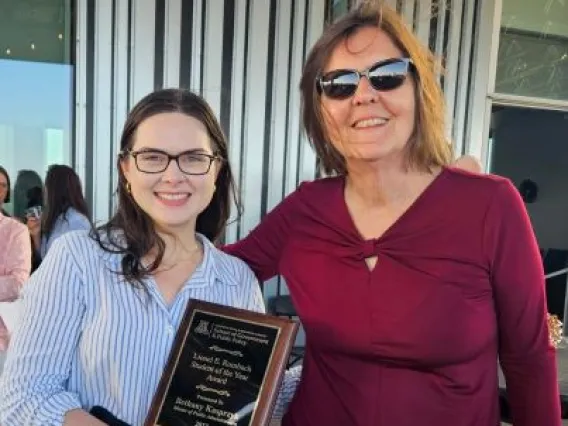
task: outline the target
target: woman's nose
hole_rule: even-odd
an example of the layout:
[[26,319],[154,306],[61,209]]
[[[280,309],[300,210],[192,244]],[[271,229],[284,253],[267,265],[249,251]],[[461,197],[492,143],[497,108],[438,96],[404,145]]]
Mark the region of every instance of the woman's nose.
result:
[[166,169],[163,173],[162,178],[164,181],[171,182],[177,182],[185,180],[186,176],[180,169],[176,160],[172,159]]
[[358,86],[354,95],[353,96],[353,104],[358,105],[369,103],[373,103],[377,102],[379,97],[379,93],[370,83],[367,77],[364,76],[360,78]]

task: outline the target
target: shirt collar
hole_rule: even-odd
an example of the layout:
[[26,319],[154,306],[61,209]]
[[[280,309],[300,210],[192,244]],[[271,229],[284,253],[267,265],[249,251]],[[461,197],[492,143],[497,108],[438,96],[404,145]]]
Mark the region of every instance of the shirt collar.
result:
[[200,288],[210,286],[217,282],[221,282],[224,284],[235,285],[235,282],[227,277],[220,273],[221,256],[225,255],[218,249],[217,249],[209,239],[202,234],[196,233],[196,235],[203,247],[203,260],[197,267],[193,274],[184,287],[184,288]]
[[[197,238],[201,242],[203,249],[203,260],[197,267],[191,277],[186,283],[182,289],[191,289],[208,287],[220,282],[224,284],[233,286],[239,284],[236,278],[223,271],[222,265],[224,264],[223,257],[227,255],[215,247],[213,243],[206,237],[200,233],[196,233]],[[121,268],[122,255],[105,251],[101,253],[104,260],[112,264],[114,268]],[[114,231],[112,237],[118,244],[124,243],[122,231]],[[102,236],[103,243],[108,243],[107,235]]]

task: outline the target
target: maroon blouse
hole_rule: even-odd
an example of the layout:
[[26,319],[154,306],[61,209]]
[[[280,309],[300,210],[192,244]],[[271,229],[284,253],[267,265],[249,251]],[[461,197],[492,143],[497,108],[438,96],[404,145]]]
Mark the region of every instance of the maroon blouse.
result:
[[[491,175],[478,175],[446,168],[397,222],[378,239],[364,241],[354,226],[344,201],[344,179],[336,177],[303,184],[270,213],[245,239],[225,249],[230,253],[245,260],[263,281],[280,273],[285,279],[307,336],[302,380],[283,422],[283,426],[495,426],[499,424],[497,358],[504,372],[515,426],[561,426],[560,409],[554,348],[549,345],[543,270],[538,248],[523,202],[510,181]],[[378,254],[377,266],[370,272],[363,259]]]

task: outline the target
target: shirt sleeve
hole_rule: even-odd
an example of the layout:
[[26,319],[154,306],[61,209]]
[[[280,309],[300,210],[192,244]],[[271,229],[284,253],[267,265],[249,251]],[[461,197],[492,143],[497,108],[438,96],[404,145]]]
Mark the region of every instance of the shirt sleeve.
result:
[[25,286],[22,294],[23,308],[20,325],[14,333],[0,384],[0,425],[7,426],[25,425],[32,426],[58,426],[63,424],[66,412],[82,407],[78,395],[68,390],[67,386],[72,360],[76,352],[81,331],[81,324],[85,309],[81,276],[78,263],[71,253],[80,253],[80,248],[73,246],[71,239],[61,238],[54,246],[40,267]]
[[13,301],[18,298],[22,285],[29,278],[31,267],[31,245],[29,233],[26,227],[17,223],[12,237],[7,243],[9,250],[6,257],[6,268],[7,274],[0,277],[0,302],[6,302]]
[[506,381],[508,398],[511,408],[512,418],[514,426],[534,426],[539,425],[560,426],[560,404],[555,351],[550,342],[548,330],[544,272],[537,242],[533,232],[529,218],[522,200],[516,189],[508,180],[499,184],[487,213],[484,232],[484,243],[494,292],[499,338],[499,357]]
[[301,187],[287,197],[261,220],[260,224],[251,231],[246,237],[235,243],[223,247],[222,250],[245,261],[261,281],[266,281],[279,273],[278,268],[280,257],[293,225],[296,213],[299,195],[302,187]]

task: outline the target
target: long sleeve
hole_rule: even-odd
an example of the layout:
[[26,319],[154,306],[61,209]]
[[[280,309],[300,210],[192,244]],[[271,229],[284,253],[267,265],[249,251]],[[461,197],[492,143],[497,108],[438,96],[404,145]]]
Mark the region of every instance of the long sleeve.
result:
[[67,390],[72,358],[76,353],[84,311],[83,284],[77,263],[73,257],[72,252],[75,248],[66,243],[64,238],[55,244],[43,263],[26,285],[22,294],[23,306],[21,325],[14,333],[0,385],[0,423],[4,426],[20,425],[39,426],[62,425],[66,411],[82,407],[78,395]]
[[499,357],[506,381],[514,426],[560,426],[560,404],[554,348],[550,344],[546,316],[547,312],[543,269],[538,247],[529,218],[519,194],[510,182],[504,181],[499,186],[486,215],[484,234],[484,245],[491,276],[494,293],[499,335]]
[[13,301],[18,298],[22,285],[29,277],[31,266],[31,246],[29,234],[26,227],[18,223],[14,223],[14,230],[11,234],[11,238],[5,242],[8,252],[5,258],[5,263],[3,269],[7,272],[0,276],[0,302],[8,302]]
[[261,281],[265,281],[278,274],[278,266],[281,254],[293,225],[297,200],[301,187],[286,198],[261,220],[261,223],[250,232],[246,237],[235,243],[223,247],[222,250],[245,261],[255,274]]

